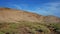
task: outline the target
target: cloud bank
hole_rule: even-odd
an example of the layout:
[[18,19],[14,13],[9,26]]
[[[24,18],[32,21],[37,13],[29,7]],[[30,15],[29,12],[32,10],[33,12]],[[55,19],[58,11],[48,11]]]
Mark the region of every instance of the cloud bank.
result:
[[53,2],[49,3],[46,3],[39,7],[38,7],[36,11],[38,11],[39,14],[48,15],[52,15],[59,16],[60,18],[60,2]]

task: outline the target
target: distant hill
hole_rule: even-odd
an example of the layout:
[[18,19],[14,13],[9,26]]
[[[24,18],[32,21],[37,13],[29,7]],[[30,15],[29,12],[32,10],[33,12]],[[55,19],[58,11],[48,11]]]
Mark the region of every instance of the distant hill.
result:
[[6,8],[0,8],[0,34],[60,34],[60,18],[54,16],[48,15],[50,16],[43,16],[38,14],[25,11],[21,10],[14,9]]
[[54,23],[59,23],[60,22],[60,18],[53,16],[44,16],[33,13],[24,11],[23,10],[19,10],[7,8],[0,8],[0,21],[3,22],[3,21],[6,22],[13,22],[24,21],[37,22],[41,22]]

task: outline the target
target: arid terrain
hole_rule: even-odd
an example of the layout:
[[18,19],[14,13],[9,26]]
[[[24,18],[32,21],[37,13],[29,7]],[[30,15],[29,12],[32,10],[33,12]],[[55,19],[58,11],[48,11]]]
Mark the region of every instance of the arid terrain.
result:
[[59,18],[55,16],[50,15],[48,16],[44,16],[34,13],[29,12],[22,10],[13,9],[7,8],[0,8],[0,34],[60,34],[60,18]]

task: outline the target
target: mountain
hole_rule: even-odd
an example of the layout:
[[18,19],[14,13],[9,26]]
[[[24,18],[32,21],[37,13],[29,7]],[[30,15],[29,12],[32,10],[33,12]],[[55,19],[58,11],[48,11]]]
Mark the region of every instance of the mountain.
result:
[[49,16],[45,16],[34,13],[29,12],[21,10],[14,9],[8,8],[0,8],[0,34],[60,34],[60,18],[50,15]]
[[3,21],[6,22],[13,22],[24,21],[37,22],[44,22],[55,23],[59,23],[60,22],[60,18],[53,16],[49,15],[51,16],[45,16],[39,15],[35,13],[28,12],[26,11],[13,9],[7,8],[0,8],[0,21],[3,22]]

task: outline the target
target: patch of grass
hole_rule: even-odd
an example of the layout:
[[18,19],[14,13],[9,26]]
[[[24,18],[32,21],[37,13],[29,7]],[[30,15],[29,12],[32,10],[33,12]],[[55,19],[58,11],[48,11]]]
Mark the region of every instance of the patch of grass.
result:
[[[6,33],[13,34],[13,33],[18,34],[18,33],[21,34],[20,32],[22,32],[23,33],[23,31],[25,31],[26,30],[27,34],[29,32],[29,33],[31,33],[31,34],[36,34],[38,32],[39,33],[40,32],[41,33],[41,32],[45,34],[50,34],[51,32],[50,29],[47,26],[50,26],[55,28],[57,32],[60,32],[59,30],[60,30],[60,24],[56,23],[47,24],[47,23],[37,23],[37,22],[24,22],[24,21],[22,21],[18,23],[7,23],[5,22],[5,23],[0,23],[0,32],[1,34],[6,34]],[[23,28],[22,30],[20,28]],[[22,31],[22,30],[24,30]],[[28,32],[27,31],[28,30]],[[27,30],[26,30],[27,29]]]
[[60,23],[51,23],[50,26],[54,28],[56,32],[60,32]]
[[[29,31],[35,34],[36,34],[36,30],[37,31],[41,32],[38,30],[42,30],[42,32],[46,33],[44,34],[49,34],[50,32],[50,30],[45,26],[41,24],[34,22],[35,23],[31,22],[23,22],[23,24],[24,26],[29,28],[31,30]],[[22,23],[21,22],[21,24],[22,24]]]
[[0,34],[4,34],[4,33],[0,31]]
[[[17,29],[19,25],[15,23],[0,23],[1,24],[0,27],[1,25],[0,32],[6,34],[7,33],[12,34],[18,32],[18,29]],[[5,26],[5,24],[6,24],[6,25]],[[2,27],[3,26],[5,27]]]

